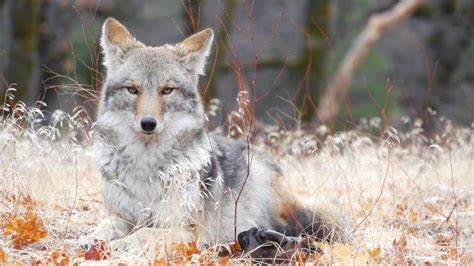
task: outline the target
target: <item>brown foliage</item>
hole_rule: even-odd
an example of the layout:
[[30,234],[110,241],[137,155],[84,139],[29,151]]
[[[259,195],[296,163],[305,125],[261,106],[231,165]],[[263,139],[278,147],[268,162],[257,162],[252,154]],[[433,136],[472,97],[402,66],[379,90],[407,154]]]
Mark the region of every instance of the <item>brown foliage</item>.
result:
[[85,256],[84,256],[86,260],[91,260],[95,261],[104,260],[110,258],[111,254],[111,250],[109,246],[102,240],[99,240],[95,239],[93,244],[89,250],[85,252]]
[[53,251],[47,261],[49,265],[50,264],[53,264],[57,266],[69,265],[69,264],[71,261],[70,257],[66,250],[62,249],[57,249]]
[[0,263],[4,263],[7,262],[8,258],[7,254],[4,252],[2,248],[0,248]]
[[48,234],[44,226],[41,218],[32,210],[28,210],[24,218],[15,214],[11,216],[11,219],[8,219],[4,222],[3,227],[4,235],[11,238],[13,247],[17,249],[21,249],[44,238]]

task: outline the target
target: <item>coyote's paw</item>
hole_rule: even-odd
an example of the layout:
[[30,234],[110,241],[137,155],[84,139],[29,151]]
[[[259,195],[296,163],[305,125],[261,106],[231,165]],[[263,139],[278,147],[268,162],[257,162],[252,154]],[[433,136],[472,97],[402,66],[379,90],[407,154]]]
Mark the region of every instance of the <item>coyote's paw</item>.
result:
[[76,243],[76,247],[86,251],[90,250],[97,241],[101,241],[106,243],[110,243],[114,239],[122,238],[127,235],[130,231],[131,226],[127,223],[125,221],[114,218],[107,218],[102,221],[95,229],[94,231],[87,235],[80,238]]
[[117,239],[111,242],[111,248],[113,253],[117,255],[123,254],[125,253],[130,256],[144,256],[147,258],[151,259],[156,257],[158,253],[163,252],[163,254],[166,254],[165,247],[165,242],[163,238],[165,234],[163,230],[152,228],[142,228],[123,238]]
[[267,244],[274,244],[280,246],[286,245],[290,238],[278,232],[271,230],[265,230],[254,227],[247,231],[241,232],[238,236],[238,240],[241,247],[244,251],[250,251],[260,247],[263,245],[270,246]]
[[241,232],[238,236],[238,241],[243,251],[250,253],[253,258],[271,259],[273,262],[282,261],[286,259],[290,259],[295,250],[299,248],[310,248],[306,240],[302,237],[290,237],[273,230],[267,230],[259,229],[254,227],[247,231]]

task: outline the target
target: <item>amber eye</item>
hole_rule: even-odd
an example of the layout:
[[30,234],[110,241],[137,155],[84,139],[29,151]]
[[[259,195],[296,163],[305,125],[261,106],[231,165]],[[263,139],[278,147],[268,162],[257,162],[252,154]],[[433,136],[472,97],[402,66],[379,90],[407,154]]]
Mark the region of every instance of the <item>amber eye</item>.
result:
[[132,86],[128,87],[129,86],[125,87],[128,91],[129,93],[134,94],[136,95],[138,92],[137,88],[135,87],[130,87]]
[[167,95],[171,93],[172,93],[175,88],[165,88],[162,90],[162,94],[165,95]]

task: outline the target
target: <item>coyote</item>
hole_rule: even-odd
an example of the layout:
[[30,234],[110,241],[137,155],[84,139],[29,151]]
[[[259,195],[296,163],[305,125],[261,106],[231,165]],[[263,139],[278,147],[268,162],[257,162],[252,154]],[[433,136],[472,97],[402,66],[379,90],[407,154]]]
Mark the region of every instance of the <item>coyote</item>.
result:
[[[198,77],[204,74],[205,64],[213,43],[213,31],[209,28],[201,31],[174,45],[150,47],[135,39],[127,29],[115,19],[109,17],[103,25],[101,42],[106,70],[106,79],[103,86],[97,118],[93,148],[95,159],[101,171],[103,199],[110,216],[99,225],[96,234],[108,240],[118,239],[141,227],[166,228],[176,226],[188,237],[204,243],[235,240],[237,233],[259,230],[258,241],[263,243],[268,240],[265,232],[279,232],[288,236],[296,236],[302,233],[311,234],[321,240],[332,240],[345,234],[326,212],[310,211],[300,206],[285,187],[282,172],[276,162],[262,152],[251,148],[246,143],[208,132],[206,128],[206,117],[198,85]],[[244,246],[250,234],[241,234],[238,239]]]

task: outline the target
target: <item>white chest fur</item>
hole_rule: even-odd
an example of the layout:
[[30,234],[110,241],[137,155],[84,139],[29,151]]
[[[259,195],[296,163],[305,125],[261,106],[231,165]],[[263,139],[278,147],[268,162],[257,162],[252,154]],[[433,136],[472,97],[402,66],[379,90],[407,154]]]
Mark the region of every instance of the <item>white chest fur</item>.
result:
[[[156,227],[180,226],[197,223],[198,213],[202,211],[201,181],[199,175],[199,170],[209,162],[210,152],[209,145],[198,144],[189,146],[184,150],[175,149],[170,145],[165,145],[166,141],[144,143],[141,139],[132,139],[128,144],[121,141],[112,144],[104,138],[98,138],[94,144],[94,154],[103,176],[103,194],[105,204],[112,212],[133,224],[143,221],[154,223]],[[117,139],[127,139],[121,136]]]

